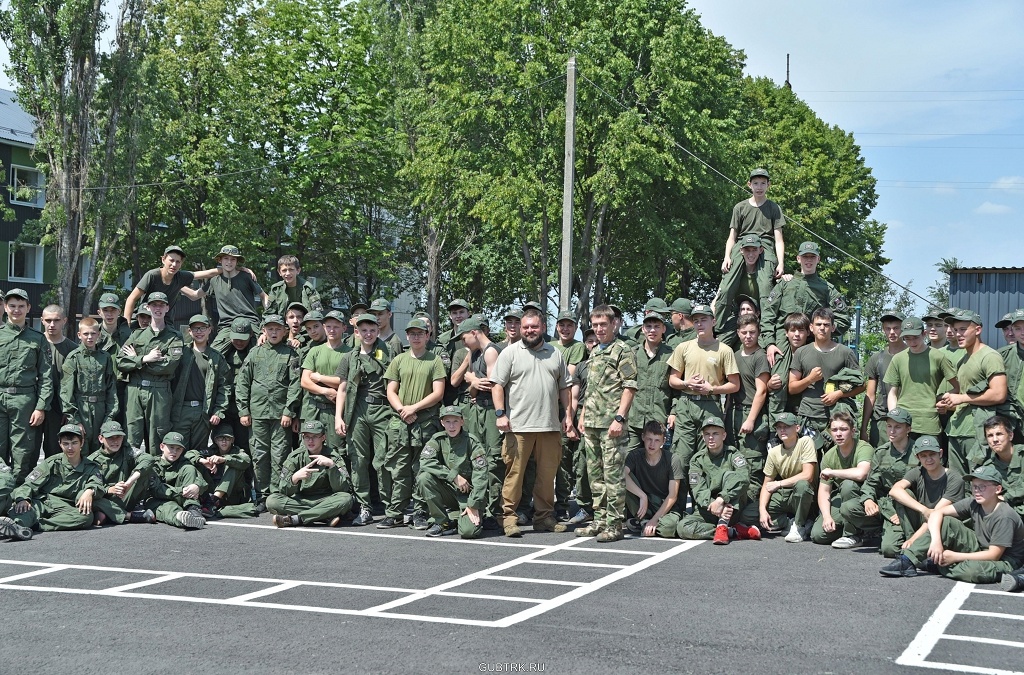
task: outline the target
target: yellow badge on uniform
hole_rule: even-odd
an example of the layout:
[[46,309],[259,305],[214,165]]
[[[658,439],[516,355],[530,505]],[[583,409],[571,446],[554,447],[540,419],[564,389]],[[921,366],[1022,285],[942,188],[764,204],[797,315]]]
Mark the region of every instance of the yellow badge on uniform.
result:
[[374,353],[374,358],[379,361],[383,360],[383,350],[378,348]]
[[831,382],[827,382],[825,386],[824,393],[828,394],[833,392],[837,390],[837,385]]

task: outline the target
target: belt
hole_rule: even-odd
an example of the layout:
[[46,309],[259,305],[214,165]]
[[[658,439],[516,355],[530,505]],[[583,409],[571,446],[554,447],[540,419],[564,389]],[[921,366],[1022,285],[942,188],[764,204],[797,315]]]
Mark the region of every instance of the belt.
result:
[[89,396],[83,396],[82,399],[83,401],[91,403],[95,403],[99,402],[100,398],[99,396],[91,395]]
[[202,405],[202,402],[197,400],[192,400],[190,401],[184,401],[182,405],[186,405],[190,407],[198,407]]
[[335,404],[331,402],[311,401],[314,407],[322,411],[331,411],[335,410]]
[[478,407],[486,409],[494,409],[493,399],[491,398],[486,399],[482,400],[478,397],[473,400],[473,404]]
[[685,397],[691,400],[718,400],[719,397],[715,395],[710,395],[690,394],[682,393],[681,396]]
[[35,393],[36,389],[33,387],[5,386],[7,387],[0,387],[0,393],[12,394]]
[[375,405],[384,404],[386,401],[386,397],[373,395],[362,395],[357,399],[371,405]]
[[167,380],[134,379],[136,380],[130,380],[129,383],[137,386],[153,388],[169,388],[170,384]]

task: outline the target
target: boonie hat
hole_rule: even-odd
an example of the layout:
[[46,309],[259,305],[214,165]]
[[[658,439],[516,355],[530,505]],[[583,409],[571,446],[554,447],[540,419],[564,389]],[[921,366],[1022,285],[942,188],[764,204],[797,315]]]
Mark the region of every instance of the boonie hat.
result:
[[236,246],[230,245],[226,245],[221,248],[219,253],[213,258],[218,261],[223,257],[228,256],[239,259],[239,262],[244,261],[244,257]]

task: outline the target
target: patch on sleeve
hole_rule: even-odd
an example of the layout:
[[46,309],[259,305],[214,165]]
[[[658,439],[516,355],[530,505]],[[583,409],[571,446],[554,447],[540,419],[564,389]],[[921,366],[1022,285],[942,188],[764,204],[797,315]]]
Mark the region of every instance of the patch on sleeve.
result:
[[741,468],[747,465],[747,460],[741,455],[737,454],[733,456],[732,461],[733,466],[737,468]]
[[832,299],[832,309],[843,311],[847,309],[847,304],[845,300],[842,296],[838,295]]
[[487,459],[485,455],[481,454],[473,458],[473,463],[474,467],[479,468],[486,468],[487,464]]
[[171,356],[175,357],[179,357],[183,354],[183,349],[180,347],[172,347],[170,351]]
[[689,485],[698,485],[700,478],[700,473],[691,471],[689,474]]
[[280,473],[280,478],[283,483],[291,481],[291,477],[287,470],[288,469],[282,469]]
[[438,449],[435,445],[431,444],[427,444],[421,452],[421,459],[428,459],[433,458],[437,455]]
[[289,368],[297,371],[299,368],[299,361],[297,357],[289,358]]
[[40,478],[42,474],[38,468],[32,471],[25,480],[28,482],[34,481]]

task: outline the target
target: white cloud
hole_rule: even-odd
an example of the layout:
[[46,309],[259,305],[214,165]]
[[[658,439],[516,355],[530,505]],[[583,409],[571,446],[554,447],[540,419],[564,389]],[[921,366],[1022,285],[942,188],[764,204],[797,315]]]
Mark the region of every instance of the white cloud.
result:
[[999,178],[990,186],[995,189],[1004,190],[1012,194],[1024,194],[1024,176],[1004,176]]
[[1011,212],[1012,208],[1009,206],[986,201],[974,209],[974,213],[982,215],[1003,215]]

